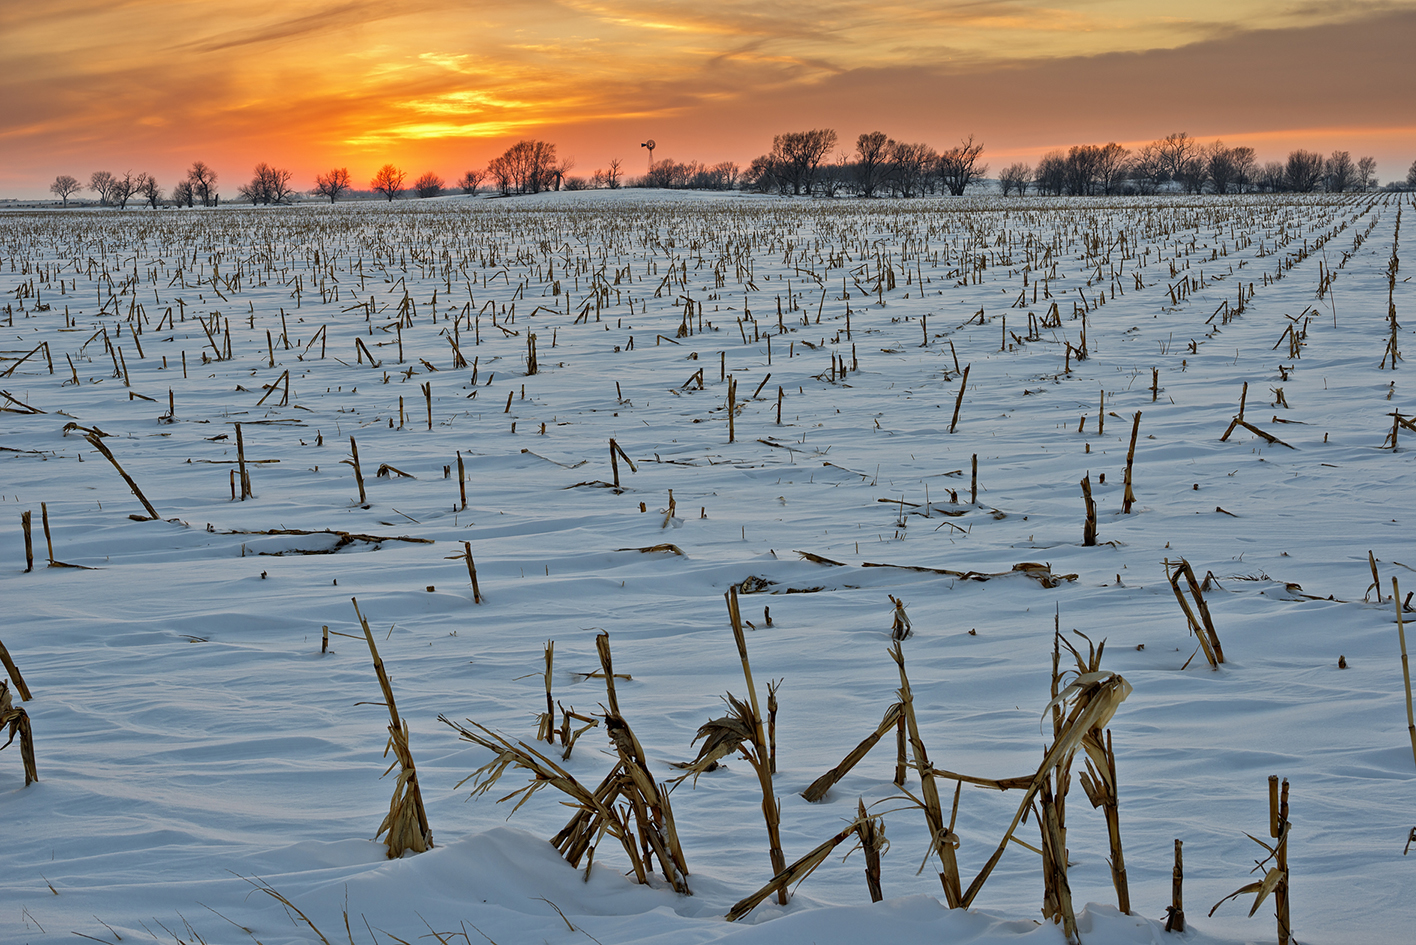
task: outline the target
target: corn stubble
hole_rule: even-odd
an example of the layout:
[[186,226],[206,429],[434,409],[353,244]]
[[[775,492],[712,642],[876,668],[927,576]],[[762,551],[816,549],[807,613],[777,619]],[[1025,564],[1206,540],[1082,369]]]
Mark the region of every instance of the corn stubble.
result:
[[366,640],[390,717],[388,742],[383,753],[386,758],[390,750],[394,752],[395,761],[385,773],[390,773],[396,765],[399,771],[388,813],[376,831],[376,838],[387,834],[388,858],[398,858],[408,851],[419,853],[433,848],[433,840],[409,743],[409,729],[407,721],[399,716],[390,682],[366,618],[361,613],[356,599],[351,599]]

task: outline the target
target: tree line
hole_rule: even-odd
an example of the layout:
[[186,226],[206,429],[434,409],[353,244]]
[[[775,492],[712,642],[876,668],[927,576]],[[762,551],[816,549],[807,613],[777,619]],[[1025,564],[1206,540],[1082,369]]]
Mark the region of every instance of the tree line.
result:
[[[1187,194],[1247,192],[1328,192],[1367,191],[1376,185],[1376,159],[1367,155],[1354,161],[1350,152],[1337,149],[1327,156],[1303,149],[1294,149],[1285,160],[1258,164],[1254,147],[1230,146],[1219,140],[1205,144],[1180,131],[1132,150],[1113,142],[1103,145],[1078,145],[1044,154],[1035,169],[1024,163],[1011,164],[998,175],[1002,194],[1025,194],[1031,185],[1038,194],[1076,196],[1127,193],[1157,193],[1164,189],[1177,189]],[[1416,161],[1407,175],[1407,186],[1416,187]]]
[[[450,189],[441,176],[429,171],[408,184],[406,172],[392,163],[381,166],[364,192],[392,201],[410,192],[421,198],[437,197],[454,188],[473,196],[485,185],[503,195],[540,193],[549,190],[617,189],[624,186],[712,190],[740,189],[797,196],[914,197],[944,192],[957,197],[984,180],[983,144],[970,135],[941,153],[926,143],[899,142],[878,131],[859,134],[852,152],[837,150],[838,136],[832,128],[774,135],[771,151],[753,160],[745,170],[730,160],[711,165],[660,158],[642,178],[628,179],[618,157],[586,178],[573,176],[574,158],[558,158],[556,144],[539,140],[520,140],[480,170],[468,170]],[[1376,186],[1376,158],[1338,150],[1326,155],[1297,148],[1283,161],[1258,162],[1254,148],[1215,141],[1207,145],[1181,131],[1131,150],[1117,143],[1077,145],[1045,153],[1036,166],[1014,162],[1000,172],[996,180],[1003,195],[1089,196],[1180,191],[1187,194],[1267,192],[1366,191]],[[135,201],[153,208],[169,204],[180,207],[219,206],[218,175],[207,163],[197,160],[167,196],[150,173],[94,171],[86,187],[72,175],[59,175],[49,189],[67,206],[70,197],[88,188],[103,205],[124,208]],[[253,205],[287,204],[298,195],[291,171],[260,162],[250,180],[237,185],[237,196]],[[347,167],[317,174],[309,195],[337,200],[358,193]],[[1416,190],[1415,161],[1403,181],[1388,185]]]

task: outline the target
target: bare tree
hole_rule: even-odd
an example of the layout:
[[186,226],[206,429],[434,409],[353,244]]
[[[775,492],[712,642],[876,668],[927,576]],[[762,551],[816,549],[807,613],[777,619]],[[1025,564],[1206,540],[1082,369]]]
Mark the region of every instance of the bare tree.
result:
[[1237,172],[1234,150],[1224,145],[1222,141],[1217,140],[1210,145],[1203,148],[1202,158],[1205,162],[1208,176],[1216,194],[1225,194],[1236,184]]
[[782,195],[786,195],[792,186],[787,167],[772,154],[767,154],[753,159],[743,176],[745,185],[754,190],[761,192],[775,191]]
[[382,194],[391,202],[402,193],[404,180],[406,176],[404,171],[390,163],[381,167],[370,182],[370,189]]
[[1080,145],[1070,147],[1066,160],[1065,184],[1066,194],[1076,196],[1088,196],[1094,194],[1101,155],[1101,148],[1093,145]]
[[1003,196],[1008,196],[1011,191],[1016,189],[1019,196],[1024,196],[1032,176],[1032,168],[1024,163],[1015,163],[1007,167],[1000,172],[999,181]]
[[444,179],[432,172],[427,172],[420,176],[414,183],[413,187],[419,198],[428,198],[440,196],[444,186]]
[[102,205],[108,205],[114,184],[114,177],[112,173],[107,171],[99,171],[93,173],[90,178],[89,188],[98,194],[99,200]]
[[1152,142],[1140,147],[1132,164],[1132,175],[1143,193],[1155,193],[1163,183],[1170,180],[1160,142]]
[[1208,180],[1208,163],[1197,147],[1196,153],[1184,159],[1175,172],[1175,178],[1180,181],[1187,194],[1201,194]]
[[1041,159],[1034,175],[1036,188],[1039,193],[1060,196],[1066,187],[1067,163],[1066,156],[1060,151],[1053,151],[1044,155]]
[[1406,176],[1406,186],[1408,190],[1416,190],[1416,161],[1413,162]]
[[179,207],[185,206],[192,207],[194,203],[194,192],[190,180],[185,179],[178,182],[174,187],[172,198],[175,205]]
[[1097,182],[1101,185],[1103,193],[1109,195],[1113,194],[1125,176],[1130,166],[1129,162],[1130,150],[1115,142],[1109,142],[1098,149],[1095,171]]
[[514,190],[519,193],[538,193],[549,188],[554,180],[558,167],[556,161],[556,145],[538,140],[523,140],[515,144],[488,165],[488,173],[498,184],[503,194],[507,194]]
[[260,203],[265,204],[286,202],[293,192],[289,184],[294,174],[290,171],[276,168],[262,161],[254,169],[252,181],[238,188],[238,193],[243,197],[251,200],[253,205]]
[[1313,191],[1323,176],[1325,162],[1322,156],[1315,152],[1298,149],[1289,154],[1285,167],[1285,179],[1289,188],[1298,192],[1305,193]]
[[1374,185],[1376,176],[1376,159],[1371,156],[1364,156],[1357,161],[1357,177],[1359,188],[1362,192],[1366,192]]
[[1230,149],[1231,158],[1235,171],[1235,182],[1242,193],[1254,183],[1254,178],[1257,165],[1255,148],[1245,146],[1237,146]]
[[932,147],[923,143],[890,142],[888,154],[888,182],[895,193],[906,198],[922,195],[929,175],[936,170],[940,156]]
[[[823,164],[818,174],[819,192],[829,198],[836,198],[843,188],[849,184],[853,176],[853,170],[846,153],[840,151],[834,161]],[[704,177],[706,186],[716,189],[716,182],[710,169],[705,169]]]
[[267,189],[271,202],[278,203],[285,203],[291,200],[295,192],[291,185],[294,173],[289,170],[270,167],[267,173]]
[[461,188],[465,194],[474,195],[478,192],[481,182],[486,178],[486,172],[479,170],[467,170],[456,185]]
[[1192,178],[1199,172],[1194,165],[1200,157],[1200,144],[1185,132],[1179,132],[1170,134],[1154,143],[1161,168],[1170,179],[1178,180],[1188,185],[1187,178]]
[[564,182],[568,177],[570,172],[576,164],[575,158],[568,157],[563,159],[551,169],[551,177],[554,182],[554,189],[558,191],[562,188]]
[[69,175],[59,175],[50,186],[50,191],[61,198],[63,206],[67,207],[67,197],[81,190],[81,184],[77,179]]
[[318,195],[328,197],[332,204],[341,196],[352,188],[351,176],[347,168],[337,168],[316,176],[315,181],[316,186],[314,192]]
[[125,209],[130,198],[140,190],[147,177],[144,173],[134,174],[130,169],[121,178],[115,175],[110,176],[109,201],[117,204],[120,209]]
[[1272,161],[1264,164],[1256,173],[1256,182],[1260,190],[1268,192],[1278,192],[1287,186],[1286,170],[1283,162]]
[[605,186],[609,189],[619,189],[622,177],[621,170],[621,158],[612,158],[608,163],[604,175]]
[[1325,188],[1328,192],[1342,193],[1349,189],[1353,181],[1356,171],[1350,152],[1346,151],[1335,151],[1325,160],[1323,173]]
[[709,171],[712,181],[712,189],[730,190],[736,187],[742,170],[737,163],[732,161],[724,161],[710,167]]
[[938,175],[953,197],[963,195],[968,185],[982,177],[987,171],[987,165],[979,162],[983,149],[982,142],[974,142],[974,137],[971,135],[957,146],[946,151],[940,156],[937,166]]
[[153,176],[144,174],[139,191],[144,197],[150,209],[158,209],[163,198],[162,190]]
[[510,166],[505,154],[489,162],[487,168],[488,177],[494,183],[501,194],[506,195],[510,193],[512,178]]
[[187,180],[190,185],[193,196],[201,201],[203,206],[211,206],[216,200],[216,192],[217,176],[214,170],[203,162],[197,160],[189,170]]
[[862,196],[869,198],[874,196],[884,174],[893,142],[883,132],[876,131],[859,135],[857,140],[855,169],[857,182]]
[[821,163],[836,146],[838,134],[832,129],[815,129],[808,131],[779,134],[774,137],[771,158],[779,167],[792,189],[793,195],[810,194]]

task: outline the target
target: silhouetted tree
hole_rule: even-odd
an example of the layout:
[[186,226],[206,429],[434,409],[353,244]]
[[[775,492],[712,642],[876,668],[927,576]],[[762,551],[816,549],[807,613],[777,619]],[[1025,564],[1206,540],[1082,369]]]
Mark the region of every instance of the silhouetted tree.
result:
[[144,197],[149,207],[157,210],[163,198],[162,191],[154,176],[143,174],[139,191]]
[[477,193],[481,183],[486,175],[484,171],[478,170],[468,170],[458,182],[458,186],[462,189],[465,194],[474,195]]
[[876,131],[859,135],[857,140],[855,170],[856,179],[861,195],[868,198],[874,196],[884,174],[893,142],[883,132]]
[[1097,176],[1101,155],[1101,148],[1093,145],[1080,145],[1070,147],[1065,164],[1065,190],[1068,195],[1080,196],[1093,194],[1097,180]]
[[1257,162],[1254,148],[1246,146],[1237,146],[1229,149],[1235,172],[1235,182],[1242,193],[1253,184]]
[[257,164],[251,178],[251,183],[236,188],[236,192],[253,204],[284,204],[293,192],[290,188],[290,180],[294,175],[288,171],[262,162]]
[[937,165],[938,175],[952,196],[962,196],[969,184],[981,178],[987,171],[987,165],[979,162],[983,149],[982,142],[974,142],[974,137],[971,135],[957,146],[945,151],[940,157]]
[[1128,172],[1130,150],[1115,142],[1109,142],[1098,149],[1095,171],[1096,181],[1101,186],[1103,194],[1112,195]]
[[1000,171],[999,181],[1003,196],[1008,196],[1012,190],[1016,190],[1019,196],[1025,195],[1028,185],[1032,178],[1032,168],[1024,163],[1015,163]]
[[414,183],[413,187],[419,198],[429,198],[441,195],[445,183],[441,177],[432,172],[427,172],[420,176]]
[[402,193],[404,180],[406,175],[404,171],[392,164],[384,164],[376,173],[370,184],[370,189],[382,194],[391,202]]
[[1053,151],[1044,155],[1040,161],[1034,175],[1035,184],[1039,193],[1057,196],[1062,194],[1066,185],[1067,165],[1066,156],[1060,151]]
[[1346,191],[1352,184],[1356,171],[1350,152],[1346,151],[1334,151],[1324,162],[1323,174],[1325,189],[1329,192],[1341,193]]
[[98,194],[100,204],[107,205],[109,202],[114,183],[114,177],[112,173],[107,171],[99,171],[93,173],[90,178],[89,188]]
[[750,164],[743,176],[745,184],[752,189],[761,192],[775,191],[783,195],[789,193],[791,182],[785,167],[772,154],[758,156]]
[[110,177],[109,202],[117,204],[120,209],[125,209],[128,202],[134,194],[139,192],[148,176],[143,173],[135,174],[131,171],[127,171],[121,178],[115,175]]
[[63,206],[67,207],[67,197],[81,190],[81,184],[77,179],[69,175],[59,175],[50,186],[50,191],[61,198]]
[[824,162],[818,170],[816,188],[821,195],[835,199],[843,189],[850,185],[854,176],[854,171],[845,152],[840,152],[834,161]]
[[1416,161],[1413,162],[1406,176],[1406,187],[1410,190],[1416,190]]
[[1288,188],[1301,193],[1312,192],[1322,178],[1325,163],[1323,157],[1315,152],[1298,149],[1289,154],[1285,167],[1285,178]]
[[605,186],[609,189],[619,189],[621,181],[621,159],[617,158],[612,158],[608,163],[604,175]]
[[190,185],[193,197],[202,201],[203,206],[212,206],[216,201],[217,197],[215,189],[218,180],[216,172],[202,161],[196,161],[189,170],[187,180]]
[[810,195],[820,164],[836,146],[838,134],[832,129],[815,129],[808,131],[779,134],[774,137],[771,160],[777,166],[778,172],[790,186],[794,195],[805,193]]
[[1188,178],[1192,179],[1199,172],[1194,165],[1200,157],[1200,144],[1185,132],[1179,132],[1170,134],[1154,143],[1161,167],[1168,178],[1186,183]]
[[316,175],[315,182],[315,194],[329,198],[332,204],[341,196],[352,188],[351,176],[347,168],[337,168],[325,173]]
[[294,174],[287,170],[276,168],[262,161],[254,169],[252,181],[238,188],[238,193],[243,197],[251,200],[253,205],[258,204],[282,203],[288,200],[293,192],[289,185]]
[[174,187],[172,198],[175,205],[179,207],[185,206],[192,207],[194,203],[194,193],[191,181],[185,179],[178,182]]
[[1357,177],[1359,188],[1363,193],[1368,190],[1375,184],[1376,168],[1376,159],[1371,156],[1364,156],[1357,161]]
[[1153,193],[1170,179],[1159,142],[1152,142],[1139,148],[1132,163],[1131,176],[1143,193]]
[[1217,140],[1202,149],[1202,158],[1205,162],[1207,174],[1216,194],[1226,194],[1236,183],[1238,171],[1235,161],[1234,150],[1224,145],[1222,141]]
[[1285,166],[1283,162],[1272,161],[1264,164],[1258,171],[1256,175],[1256,182],[1261,190],[1268,192],[1277,192],[1284,189],[1287,185]]
[[555,178],[556,168],[556,145],[538,140],[523,140],[510,147],[500,156],[488,164],[488,172],[498,184],[503,194],[510,193],[513,189],[518,193],[538,193],[549,188]]
[[1197,147],[1196,152],[1186,157],[1176,170],[1174,176],[1182,185],[1187,194],[1199,194],[1203,192],[1208,179],[1208,164],[1201,150]]
[[936,172],[939,156],[933,148],[923,143],[890,142],[888,151],[887,180],[894,193],[907,198],[921,195],[924,191],[929,175]]

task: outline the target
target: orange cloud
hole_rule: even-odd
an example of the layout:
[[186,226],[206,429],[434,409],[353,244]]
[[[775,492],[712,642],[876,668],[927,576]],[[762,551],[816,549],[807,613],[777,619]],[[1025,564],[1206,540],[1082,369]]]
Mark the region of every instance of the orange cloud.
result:
[[168,183],[197,157],[218,166],[231,190],[257,160],[290,167],[304,180],[325,167],[348,165],[361,180],[386,160],[455,177],[524,135],[553,139],[587,171],[612,156],[630,157],[647,135],[660,140],[662,158],[745,161],[768,148],[773,132],[816,126],[837,127],[844,141],[876,126],[900,139],[946,144],[966,132],[980,136],[995,155],[1026,155],[1080,141],[1145,139],[1181,129],[1279,150],[1302,143],[1303,129],[1350,129],[1350,135],[1312,134],[1357,149],[1381,147],[1385,176],[1396,175],[1402,152],[1416,151],[1409,38],[1416,33],[1416,2],[1295,6],[1271,0],[1201,0],[1183,9],[1150,0],[988,0],[946,4],[897,0],[725,0],[710,6],[698,0],[533,0],[468,4],[451,0],[55,0],[0,8],[0,102],[0,193],[41,195],[56,172],[84,176],[95,168],[148,170]]

